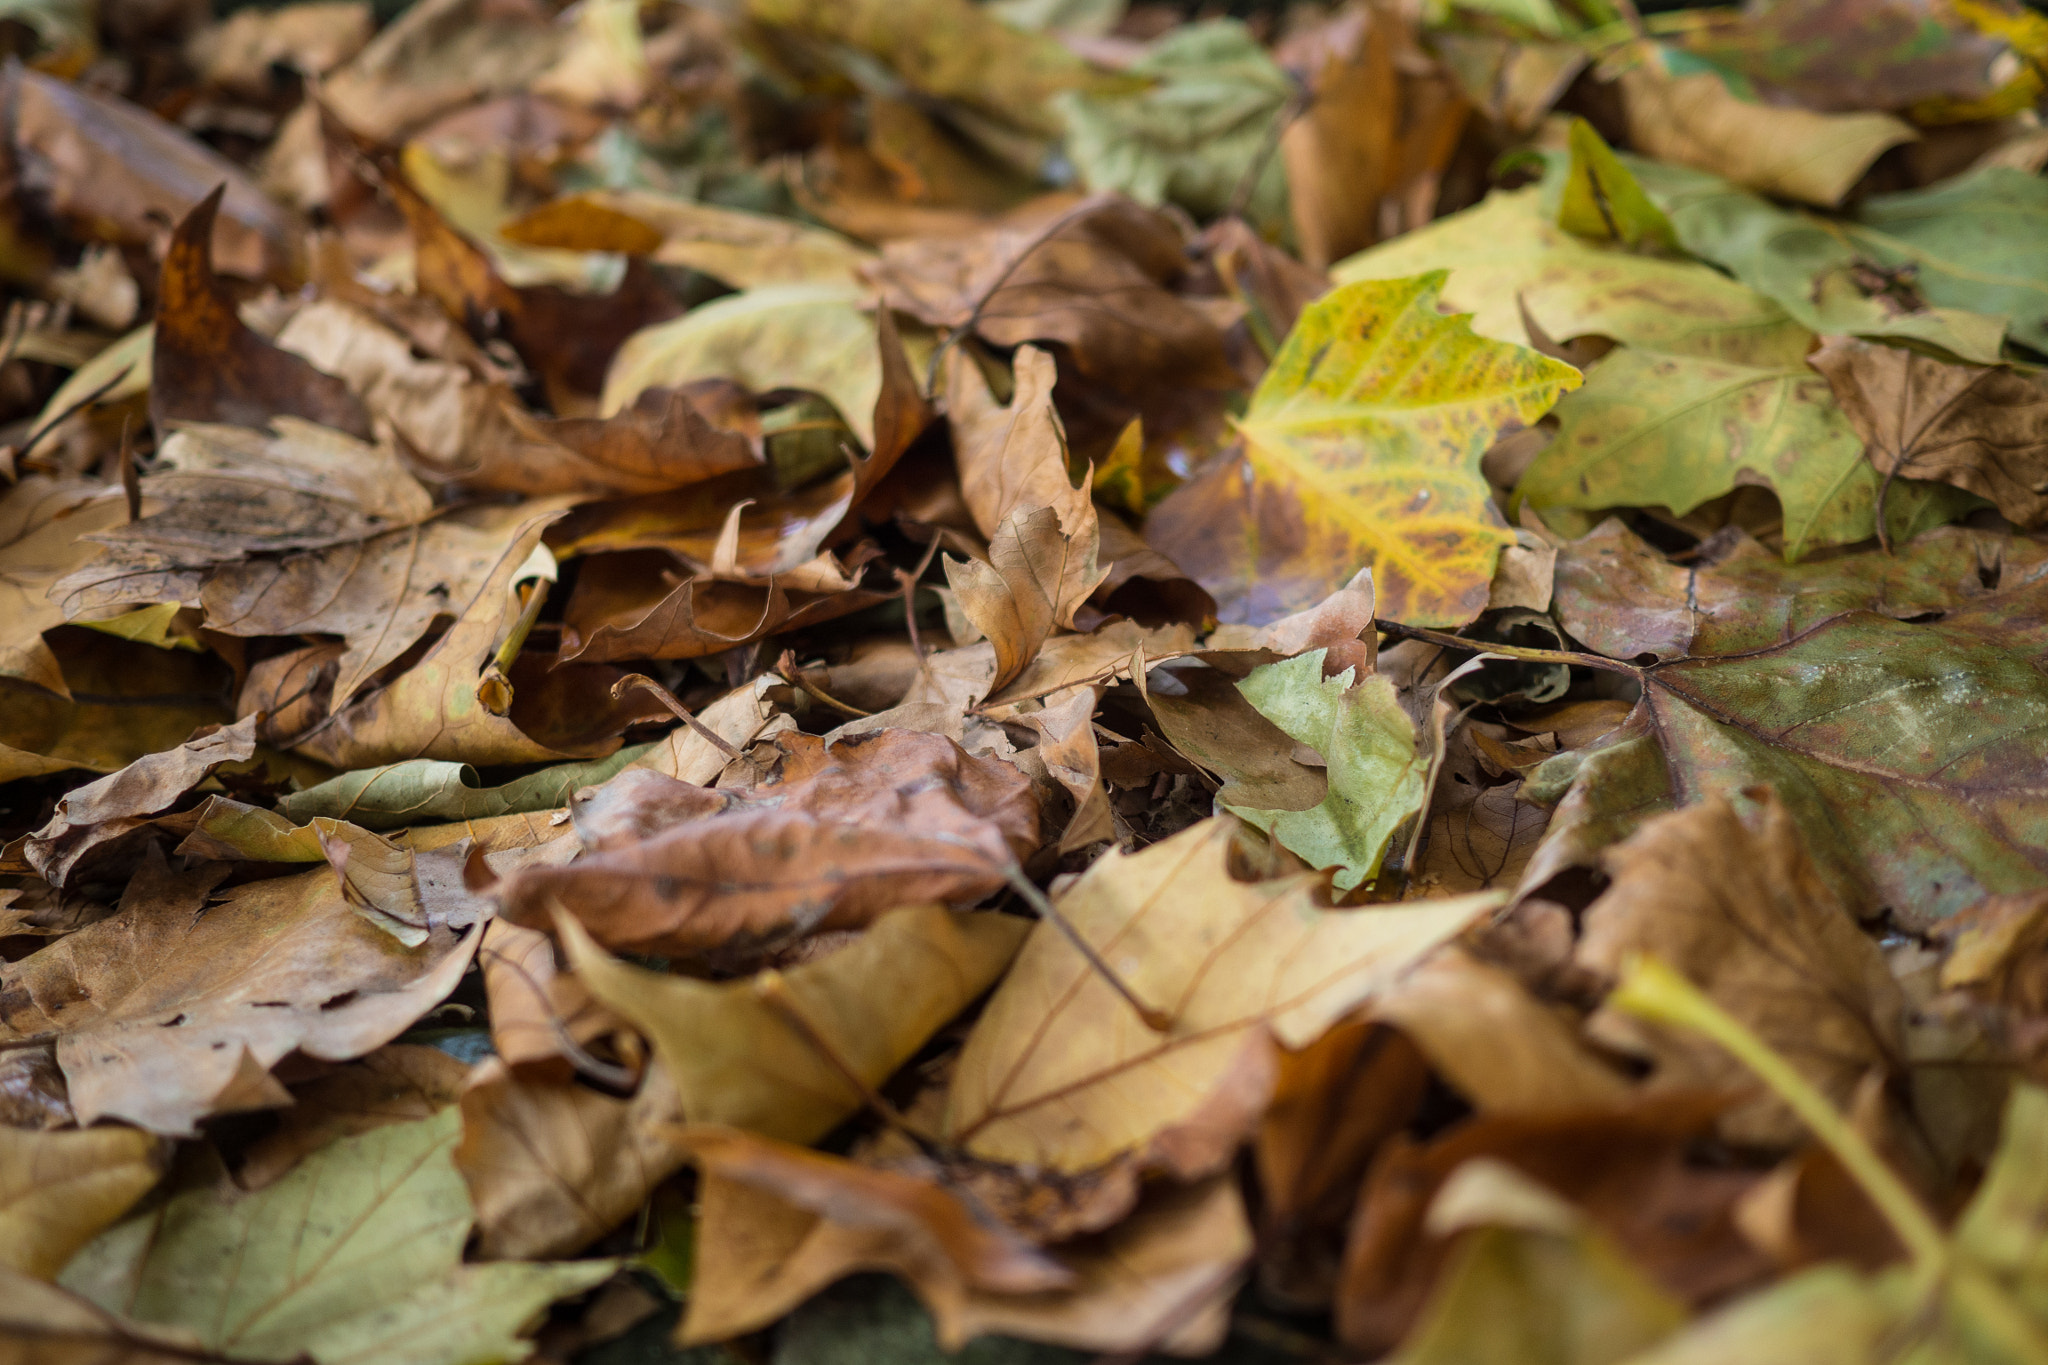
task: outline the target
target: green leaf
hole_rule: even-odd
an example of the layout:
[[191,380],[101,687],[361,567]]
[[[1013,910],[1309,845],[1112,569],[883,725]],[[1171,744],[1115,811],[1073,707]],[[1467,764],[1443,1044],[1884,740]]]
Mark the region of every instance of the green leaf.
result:
[[1479,464],[1483,452],[1504,429],[1536,422],[1579,377],[1577,370],[1533,351],[1476,336],[1464,316],[1445,316],[1436,308],[1444,271],[1410,279],[1368,280],[1342,286],[1306,308],[1236,424],[1244,438],[1244,462],[1222,461],[1163,501],[1147,524],[1148,538],[1216,596],[1226,619],[1263,621],[1312,606],[1352,578],[1363,563],[1372,567],[1380,617],[1431,626],[1463,624],[1484,609],[1499,549],[1515,539],[1495,508]]
[[1119,98],[1106,98],[1075,91],[1055,101],[1068,126],[1068,151],[1089,189],[1118,191],[1153,207],[1170,200],[1205,218],[1227,211],[1240,181],[1265,157],[1246,210],[1254,223],[1275,228],[1284,221],[1288,204],[1282,159],[1267,154],[1274,124],[1294,90],[1292,81],[1241,22],[1222,19],[1178,27],[1154,44],[1127,69],[1131,75],[1153,78],[1154,88]]
[[1952,1233],[1957,1247],[1985,1268],[2017,1284],[2036,1314],[2048,1320],[2048,1246],[2044,1246],[2042,1228],[2048,1225],[2048,1165],[2040,1158],[2048,1149],[2048,1092],[2035,1084],[2015,1084],[2006,1108],[2000,1144],[1988,1172]]
[[759,394],[779,389],[801,389],[827,397],[866,449],[874,449],[874,407],[883,384],[873,318],[861,308],[868,292],[857,284],[819,283],[761,287],[722,298],[628,337],[611,364],[601,404],[602,415],[611,416],[627,408],[646,388],[679,386],[695,379],[726,377]]
[[1725,1365],[1739,1360],[1744,1365],[1868,1365],[1885,1358],[1878,1347],[1897,1323],[1897,1311],[1875,1284],[1842,1265],[1823,1265],[1786,1279],[1762,1291],[1740,1297],[1649,1350],[1631,1358],[1627,1365]]
[[1727,657],[1677,660],[1644,670],[1645,704],[1665,748],[1675,790],[1688,802],[1719,792],[1742,806],[1746,787],[1772,786],[1803,829],[1809,851],[1847,904],[1861,912],[1887,907],[1905,924],[1924,924],[1946,917],[1992,894],[2036,890],[2048,879],[2048,686],[2040,661],[2048,651],[2048,584],[2036,582],[1952,612],[1937,623],[1909,624],[1867,612],[1848,612],[1772,648]]
[[1988,168],[1925,190],[1872,198],[1853,220],[1782,207],[1711,174],[1624,157],[1646,192],[1668,214],[1685,249],[1730,271],[1814,331],[1922,341],[1974,363],[1996,363],[2008,324],[2013,339],[2048,350],[2048,181],[2006,168]]
[[116,1225],[73,1260],[61,1283],[108,1309],[143,1322],[189,1329],[208,1348],[239,1356],[283,1361],[304,1351],[320,1365],[452,1365],[523,1359],[532,1347],[517,1335],[552,1300],[587,1289],[612,1275],[615,1262],[462,1264],[462,1249],[473,1219],[469,1195],[452,1159],[461,1131],[460,1111],[451,1105],[429,1120],[387,1125],[321,1148],[275,1184],[246,1195],[213,1180],[193,1181],[151,1210]]
[[1320,804],[1302,811],[1275,811],[1227,804],[1225,809],[1277,838],[1281,844],[1317,868],[1338,868],[1333,884],[1342,892],[1376,876],[1389,841],[1398,827],[1422,806],[1428,762],[1417,750],[1415,729],[1388,677],[1373,674],[1353,684],[1352,669],[1327,679],[1322,672],[1325,649],[1254,669],[1237,687],[1254,707],[1292,738],[1315,749],[1328,765],[1328,793]]
[[1569,135],[1570,159],[1557,222],[1567,231],[1592,240],[1660,254],[1677,254],[1679,248],[1674,228],[1663,212],[1651,201],[1619,158],[1584,118],[1573,119]]
[[[1860,541],[1873,536],[1880,477],[1863,456],[1863,442],[1840,410],[1824,377],[1802,364],[1762,367],[1626,348],[1610,355],[1592,370],[1585,387],[1558,404],[1559,434],[1523,475],[1516,495],[1540,510],[1661,506],[1681,515],[1748,482],[1760,482],[1774,489],[1784,510],[1784,553],[1793,560],[1816,548]],[[1922,485],[1895,482],[1887,498],[1887,515],[1902,539],[1963,502]]]
[[1594,335],[1645,348],[1756,365],[1795,365],[1809,348],[1813,336],[1772,299],[1698,262],[1656,258],[1596,245],[1561,229],[1545,209],[1542,187],[1493,192],[1481,205],[1449,216],[1337,263],[1330,273],[1339,283],[1400,277],[1443,268],[1451,273],[1442,293],[1445,306],[1473,313],[1472,327],[1479,335],[1528,346],[1523,308],[1549,336],[1562,341]]
[[484,819],[506,814],[555,809],[565,806],[574,790],[604,782],[652,750],[660,740],[623,749],[602,760],[555,765],[496,786],[484,787],[471,764],[422,759],[348,772],[315,786],[278,798],[277,811],[300,823],[321,816],[344,819],[368,829],[383,830],[418,824]]

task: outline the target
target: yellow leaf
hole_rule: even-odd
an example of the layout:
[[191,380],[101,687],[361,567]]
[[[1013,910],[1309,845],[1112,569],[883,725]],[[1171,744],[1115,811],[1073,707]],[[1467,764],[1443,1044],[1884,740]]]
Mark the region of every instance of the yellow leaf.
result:
[[0,1127],[0,1266],[43,1278],[53,1278],[74,1253],[122,1214],[156,1182],[162,1170],[162,1145],[155,1135],[133,1128],[108,1127],[74,1131],[42,1132]]

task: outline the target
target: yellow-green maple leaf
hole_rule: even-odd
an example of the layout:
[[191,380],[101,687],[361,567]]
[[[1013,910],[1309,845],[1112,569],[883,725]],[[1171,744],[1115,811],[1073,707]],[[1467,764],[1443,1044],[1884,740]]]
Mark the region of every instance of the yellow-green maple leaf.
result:
[[1530,349],[1477,336],[1466,315],[1444,315],[1436,305],[1447,271],[1403,279],[1361,281],[1335,290],[1305,310],[1238,422],[1253,476],[1271,492],[1291,495],[1303,534],[1297,553],[1331,567],[1335,583],[1370,563],[1382,618],[1424,625],[1458,625],[1484,609],[1499,547],[1513,542],[1480,471],[1480,457],[1504,427],[1533,423],[1581,379],[1577,370]]

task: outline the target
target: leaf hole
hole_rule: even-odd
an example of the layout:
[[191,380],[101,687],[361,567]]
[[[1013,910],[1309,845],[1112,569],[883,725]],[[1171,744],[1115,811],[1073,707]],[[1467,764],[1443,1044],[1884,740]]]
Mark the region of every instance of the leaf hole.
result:
[[327,999],[320,1004],[320,1010],[325,1011],[341,1008],[355,1000],[359,996],[359,991],[352,989],[340,993]]
[[181,1012],[170,1019],[162,1022],[159,1026],[166,1028],[179,1026],[185,1022],[187,1015]]

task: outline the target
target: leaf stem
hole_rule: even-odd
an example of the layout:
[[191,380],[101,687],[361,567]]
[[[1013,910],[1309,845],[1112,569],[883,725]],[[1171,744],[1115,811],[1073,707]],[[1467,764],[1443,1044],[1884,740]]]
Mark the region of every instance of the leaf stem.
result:
[[1149,1029],[1164,1034],[1173,1026],[1173,1016],[1144,1002],[1045,894],[1026,876],[1018,865],[1013,863],[1004,868],[1004,876],[1013,890],[1043,919],[1053,924],[1096,973],[1132,1007]]
[[1516,646],[1469,639],[1450,633],[1381,620],[1375,622],[1377,629],[1391,636],[1421,640],[1445,647],[1498,656],[1519,661],[1550,663],[1584,667],[1618,673],[1641,679],[1644,671],[1636,665],[1593,654]]

